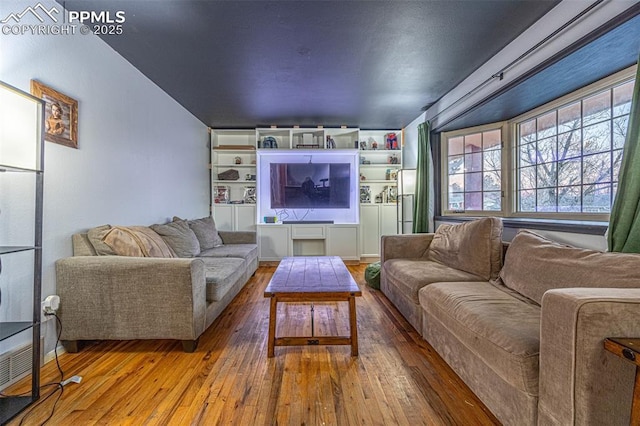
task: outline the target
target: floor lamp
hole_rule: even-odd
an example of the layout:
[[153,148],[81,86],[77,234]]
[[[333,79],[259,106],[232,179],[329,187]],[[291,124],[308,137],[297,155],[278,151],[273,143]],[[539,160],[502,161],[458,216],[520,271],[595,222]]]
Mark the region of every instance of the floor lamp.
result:
[[413,208],[416,183],[416,169],[400,169],[397,174],[397,187],[398,191],[397,214],[397,233],[399,234],[412,233],[413,223]]

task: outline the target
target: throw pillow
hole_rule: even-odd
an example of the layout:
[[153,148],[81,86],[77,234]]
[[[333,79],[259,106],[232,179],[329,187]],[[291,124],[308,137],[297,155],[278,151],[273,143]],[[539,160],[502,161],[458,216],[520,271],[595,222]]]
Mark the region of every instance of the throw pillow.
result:
[[549,289],[579,287],[624,288],[640,288],[640,254],[610,253],[574,247],[553,241],[527,230],[521,230],[513,239],[506,253],[504,266],[499,275],[503,284],[541,305],[544,293]]
[[199,242],[201,251],[223,245],[223,241],[219,235],[213,217],[206,217],[200,219],[188,220],[187,223],[192,231],[194,232]]
[[168,258],[175,257],[169,246],[164,241],[160,236],[149,228],[144,226],[133,226],[129,227],[104,225],[99,227],[94,228],[88,231],[88,236],[89,240],[94,247],[97,255],[115,255],[137,257],[164,257]]
[[197,256],[200,252],[200,246],[197,237],[185,221],[176,221],[165,224],[157,224],[150,226],[152,230],[159,234],[162,238],[173,250],[177,257],[186,258]]
[[103,240],[117,255],[139,257],[155,257],[170,258],[175,257],[171,250],[160,236],[148,227],[142,226],[123,227],[117,226],[113,226],[110,231],[104,235]]
[[87,233],[87,237],[89,241],[95,249],[97,255],[116,255],[112,248],[103,241],[104,236],[111,230],[111,225],[103,225],[90,229]]
[[493,217],[480,219],[460,224],[451,225],[447,224],[441,225],[436,231],[429,247],[428,254],[429,259],[443,264],[450,267],[471,273],[488,280],[497,278],[502,264],[502,220]]

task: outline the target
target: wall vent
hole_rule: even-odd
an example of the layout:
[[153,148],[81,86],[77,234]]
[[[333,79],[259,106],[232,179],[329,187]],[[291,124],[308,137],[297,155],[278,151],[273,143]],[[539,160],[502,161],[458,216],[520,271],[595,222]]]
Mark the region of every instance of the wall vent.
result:
[[[0,355],[0,390],[5,388],[21,379],[31,373],[32,363],[32,345],[30,342],[29,344],[16,348]],[[43,339],[41,339],[41,348],[43,343]],[[42,364],[42,355],[41,357],[41,366]]]

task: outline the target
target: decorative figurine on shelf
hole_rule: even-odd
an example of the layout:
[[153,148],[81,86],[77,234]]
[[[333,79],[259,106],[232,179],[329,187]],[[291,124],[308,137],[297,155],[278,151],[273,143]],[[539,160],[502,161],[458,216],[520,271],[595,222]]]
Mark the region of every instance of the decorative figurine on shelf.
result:
[[364,141],[360,141],[360,149],[362,150],[366,150],[367,148],[367,143]]
[[360,181],[364,181],[366,180],[366,176],[364,174],[360,173]]
[[382,199],[382,193],[380,193],[375,196],[375,203],[378,203],[379,204],[383,202]]
[[240,156],[236,156],[235,159],[235,164],[242,164],[242,158]]
[[385,149],[388,150],[398,150],[399,148],[397,137],[396,133],[389,133],[385,135]]
[[326,148],[329,149],[335,149],[336,147],[334,139],[329,135],[327,135],[326,138]]
[[386,169],[385,176],[385,180],[390,180],[391,178],[391,169]]
[[375,150],[379,149],[378,148],[378,144],[377,141],[376,141],[371,137],[369,137],[368,140],[370,148],[370,149]]
[[388,163],[391,164],[399,164],[399,160],[396,154],[393,154],[388,157]]

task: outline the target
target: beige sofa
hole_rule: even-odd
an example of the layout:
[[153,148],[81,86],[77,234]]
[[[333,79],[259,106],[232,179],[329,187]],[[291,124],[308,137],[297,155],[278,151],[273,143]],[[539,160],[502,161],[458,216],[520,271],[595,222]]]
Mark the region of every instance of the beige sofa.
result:
[[[443,225],[433,234],[385,236],[382,241],[381,289],[501,422],[507,425],[629,425],[635,368],[602,349],[605,337],[640,337],[640,255],[596,252],[556,243],[529,231],[520,231],[509,245],[502,268],[498,269],[501,227],[499,220],[491,218],[457,225]],[[484,262],[485,270],[478,268]]]
[[175,218],[173,222],[149,227],[126,227],[105,225],[72,236],[74,257],[57,260],[56,265],[57,292],[61,299],[59,316],[62,322],[61,340],[68,351],[77,352],[81,340],[181,339],[185,352],[193,352],[196,348],[199,336],[210,326],[256,271],[258,264],[255,232],[216,231],[212,217],[188,221]]

